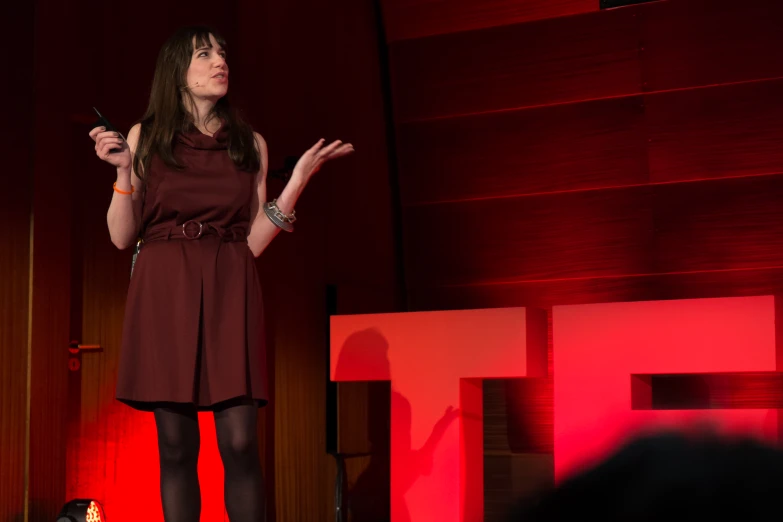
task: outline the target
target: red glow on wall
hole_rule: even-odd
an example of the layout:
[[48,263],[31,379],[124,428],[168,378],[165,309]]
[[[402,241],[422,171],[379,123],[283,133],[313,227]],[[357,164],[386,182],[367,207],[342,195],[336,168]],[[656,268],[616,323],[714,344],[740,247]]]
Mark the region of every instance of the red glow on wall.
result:
[[[108,518],[115,522],[134,522],[141,519],[151,522],[163,522],[159,483],[159,465],[154,418],[152,414],[130,410],[127,406],[114,402],[99,412],[85,412],[96,419],[94,423],[85,423],[81,435],[74,440],[69,450],[66,500],[77,498],[94,498],[100,501]],[[202,521],[228,521],[224,508],[223,485],[223,468],[218,451],[213,417],[211,413],[200,413],[201,446],[198,469],[202,500]]]
[[333,317],[331,321],[331,376],[334,381],[391,380],[391,517],[393,522],[433,520],[444,522],[483,519],[483,436],[481,379],[541,376],[546,372],[545,338],[536,338],[530,334],[536,330],[534,312],[521,308],[347,316]]
[[679,409],[653,410],[639,405],[650,402],[650,397],[639,397],[652,391],[645,388],[645,374],[689,374],[731,372],[772,372],[776,370],[774,297],[732,298],[561,306],[553,308],[554,340],[554,429],[555,471],[557,480],[604,456],[624,440],[642,430],[667,429],[694,429],[706,425],[724,433],[740,433],[776,442],[778,433],[778,417],[776,409]]

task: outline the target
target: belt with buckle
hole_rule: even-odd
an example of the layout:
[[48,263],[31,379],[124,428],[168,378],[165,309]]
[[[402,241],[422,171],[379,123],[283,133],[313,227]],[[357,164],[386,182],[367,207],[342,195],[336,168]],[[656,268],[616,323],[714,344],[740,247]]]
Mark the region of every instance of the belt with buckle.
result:
[[142,242],[147,242],[160,240],[183,239],[194,240],[199,239],[206,235],[216,235],[226,242],[239,242],[247,240],[247,232],[246,227],[242,226],[223,227],[217,226],[207,222],[205,223],[195,220],[189,220],[181,225],[173,226],[169,226],[153,227],[145,232]]

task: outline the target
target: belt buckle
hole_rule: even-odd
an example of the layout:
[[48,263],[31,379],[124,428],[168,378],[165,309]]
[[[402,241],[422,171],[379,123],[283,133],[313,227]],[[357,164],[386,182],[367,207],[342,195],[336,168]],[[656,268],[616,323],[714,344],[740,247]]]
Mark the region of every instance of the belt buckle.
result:
[[[182,224],[182,232],[184,237],[188,239],[197,239],[201,237],[203,232],[203,225],[201,222],[194,220],[190,220]],[[194,236],[189,236],[186,230],[187,225],[192,224],[198,224],[199,228],[198,233]]]

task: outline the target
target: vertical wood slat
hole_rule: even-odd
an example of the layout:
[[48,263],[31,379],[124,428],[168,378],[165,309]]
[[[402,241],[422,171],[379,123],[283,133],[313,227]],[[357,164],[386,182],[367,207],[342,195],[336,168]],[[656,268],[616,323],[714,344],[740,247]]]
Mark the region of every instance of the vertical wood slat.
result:
[[17,2],[4,7],[7,42],[14,42],[15,50],[11,56],[10,68],[14,70],[15,81],[0,83],[0,91],[5,99],[14,99],[4,109],[7,119],[15,123],[0,130],[4,165],[4,188],[0,193],[0,282],[0,354],[3,362],[0,366],[0,460],[2,467],[0,474],[0,520],[16,520],[23,516],[25,509],[25,471],[27,404],[28,396],[27,377],[29,349],[28,344],[31,200],[30,159],[32,152],[32,124],[28,107],[32,107],[33,61],[33,39],[34,7],[31,3]]
[[[67,42],[73,13],[64,5],[48,0],[37,0],[36,6],[35,33],[44,36],[35,44],[34,114],[33,201],[32,324],[31,350],[29,515],[31,520],[46,520],[54,517],[65,502],[66,419],[68,366],[68,343],[70,339],[70,291],[71,247],[70,240],[72,188],[68,166],[71,152],[68,137],[69,107],[61,102],[78,88],[71,81],[62,86],[62,78],[69,76],[69,63],[55,58],[47,42]],[[51,86],[61,84],[60,96],[51,96]],[[58,136],[57,140],[41,140],[46,136]]]
[[18,223],[18,226],[4,228],[2,234],[0,256],[0,271],[3,275],[0,295],[0,351],[3,355],[3,363],[0,369],[0,458],[3,463],[3,471],[0,475],[0,519],[9,520],[24,513],[26,433],[28,389],[27,385],[28,351],[29,241],[29,195],[26,176],[10,182],[7,194],[16,200],[3,196],[0,204],[3,208],[2,214],[5,223]]

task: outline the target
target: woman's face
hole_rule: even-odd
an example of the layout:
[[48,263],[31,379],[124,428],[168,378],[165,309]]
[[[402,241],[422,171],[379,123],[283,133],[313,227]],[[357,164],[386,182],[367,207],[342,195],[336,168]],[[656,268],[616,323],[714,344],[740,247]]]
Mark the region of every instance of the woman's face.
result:
[[187,72],[186,83],[190,91],[195,97],[218,100],[227,94],[229,70],[226,60],[226,53],[219,45],[213,35],[209,34],[211,47],[197,45],[194,39],[194,50],[191,57],[191,61]]

